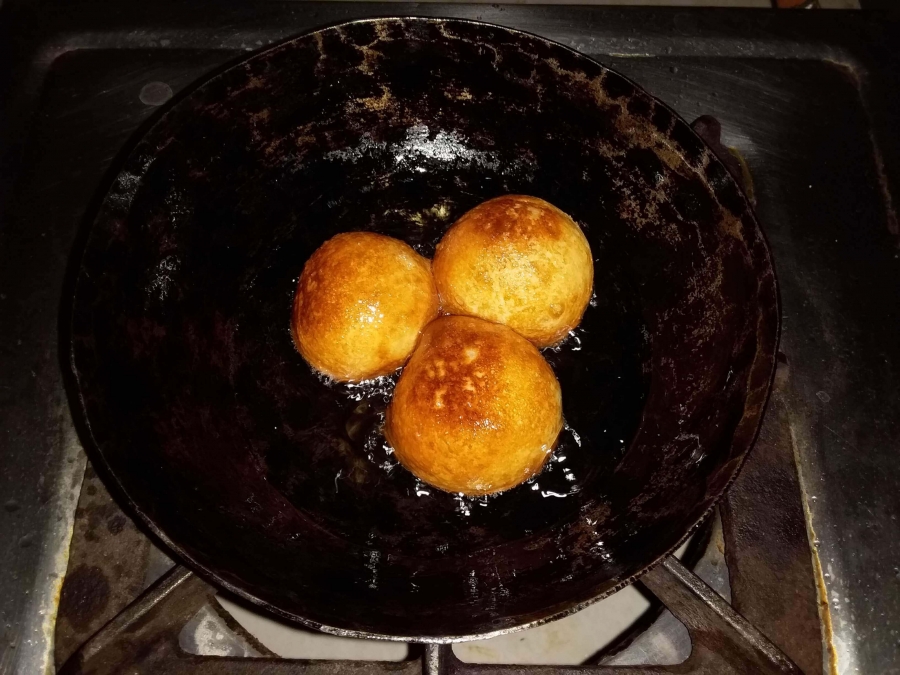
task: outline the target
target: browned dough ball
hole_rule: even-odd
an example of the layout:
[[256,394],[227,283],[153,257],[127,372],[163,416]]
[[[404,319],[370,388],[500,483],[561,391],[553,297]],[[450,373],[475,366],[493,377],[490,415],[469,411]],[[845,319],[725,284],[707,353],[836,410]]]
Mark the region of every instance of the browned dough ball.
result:
[[385,433],[400,462],[421,480],[442,490],[469,495],[484,495],[510,489],[538,473],[552,452],[563,425],[561,391],[553,370],[534,346],[510,328],[472,317],[444,316],[429,324],[396,386],[386,420]]
[[313,368],[339,381],[359,381],[390,373],[404,364],[415,347],[424,326],[439,314],[439,302],[429,262],[404,242],[368,231],[337,234],[320,246],[305,264],[295,293],[292,320],[292,333],[296,347]]
[[567,215],[546,201],[531,196],[507,195],[487,201],[465,213],[447,232],[438,245],[432,266],[445,313],[474,316],[507,325],[540,347],[553,345],[578,325],[591,297],[593,281],[593,262],[590,247],[579,226]]

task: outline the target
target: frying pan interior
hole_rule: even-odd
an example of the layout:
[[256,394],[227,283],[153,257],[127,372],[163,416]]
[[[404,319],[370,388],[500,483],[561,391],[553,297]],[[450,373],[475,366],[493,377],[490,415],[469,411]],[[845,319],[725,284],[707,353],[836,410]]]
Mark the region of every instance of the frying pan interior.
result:
[[[90,233],[75,289],[72,363],[95,454],[137,513],[179,553],[210,578],[285,617],[330,631],[411,639],[446,640],[507,630],[562,614],[623,584],[678,545],[709,509],[734,476],[756,433],[769,384],[777,331],[776,292],[766,245],[744,198],[723,167],[683,121],[632,83],[584,56],[534,36],[480,23],[426,19],[378,19],[325,29],[265,51],[215,77],[171,108],[141,140],[111,188]],[[379,430],[394,378],[358,386],[332,385],[316,376],[293,349],[288,328],[294,285],[306,259],[323,241],[343,230],[372,230],[403,239],[427,256],[454,219],[481,201],[505,193],[528,193],[552,201],[583,226],[596,260],[595,296],[580,328],[560,347],[545,351],[562,384],[567,429],[547,469],[533,481],[497,497],[471,501],[426,487],[395,463]]]

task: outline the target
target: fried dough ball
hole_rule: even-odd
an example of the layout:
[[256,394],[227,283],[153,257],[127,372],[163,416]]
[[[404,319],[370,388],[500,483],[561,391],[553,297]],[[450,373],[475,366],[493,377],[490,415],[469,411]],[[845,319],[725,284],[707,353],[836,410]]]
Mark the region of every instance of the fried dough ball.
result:
[[438,245],[433,264],[433,272],[445,312],[479,317],[509,326],[539,347],[555,344],[579,323],[592,294],[593,262],[590,247],[579,226],[567,215],[546,201],[530,196],[506,195],[485,202],[467,212],[451,226]]
[[406,362],[416,345],[422,330],[439,313],[439,302],[429,262],[404,242],[368,231],[337,234],[320,246],[305,264],[295,293],[291,326],[296,347],[313,368],[339,381],[359,381],[391,373]]
[[386,418],[385,433],[400,462],[421,480],[442,490],[474,496],[499,492],[514,487],[539,472],[551,454],[563,425],[561,391],[553,370],[532,344],[506,326],[466,316],[444,316],[429,324],[397,384]]

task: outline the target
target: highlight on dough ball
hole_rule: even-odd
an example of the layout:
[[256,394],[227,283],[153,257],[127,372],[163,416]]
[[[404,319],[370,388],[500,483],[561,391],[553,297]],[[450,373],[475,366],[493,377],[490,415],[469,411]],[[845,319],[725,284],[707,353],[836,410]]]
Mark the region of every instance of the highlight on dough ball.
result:
[[368,231],[337,234],[320,246],[305,264],[295,292],[291,328],[296,347],[313,368],[339,381],[359,381],[391,373],[406,362],[416,345],[422,330],[439,313],[439,301],[428,260],[417,253],[405,242]]
[[438,245],[433,264],[434,276],[445,312],[479,317],[509,326],[541,348],[559,341],[578,325],[591,297],[593,281],[593,262],[590,247],[580,227],[567,215],[551,204],[538,198],[520,195],[506,195],[486,201],[467,212],[451,226]]
[[444,316],[429,324],[397,384],[386,416],[385,433],[399,461],[419,479],[442,490],[474,496],[490,494],[512,488],[538,473],[551,454],[563,426],[561,389],[553,371],[535,346],[506,326],[466,316]]

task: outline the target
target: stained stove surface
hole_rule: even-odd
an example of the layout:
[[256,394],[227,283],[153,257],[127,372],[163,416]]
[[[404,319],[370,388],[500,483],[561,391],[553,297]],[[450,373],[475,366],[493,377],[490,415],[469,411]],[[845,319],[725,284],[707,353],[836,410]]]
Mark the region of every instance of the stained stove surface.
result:
[[[893,462],[900,436],[900,236],[891,198],[900,170],[896,127],[900,121],[894,24],[859,13],[774,15],[766,12],[550,7],[269,2],[250,5],[228,1],[213,5],[72,3],[54,8],[6,2],[0,19],[0,178],[0,489],[5,504],[0,516],[0,630],[0,672],[34,673],[54,670],[53,637],[60,662],[171,564],[113,503],[89,469],[66,402],[58,325],[61,307],[65,308],[67,263],[106,171],[128,140],[173,92],[246,53],[316,26],[364,16],[409,14],[477,18],[536,32],[598,58],[673,106],[689,120],[708,113],[723,123],[722,139],[747,161],[761,222],[772,246],[783,304],[781,362],[761,435],[705,546],[698,545],[696,571],[806,672],[898,673],[900,594],[899,480]],[[237,625],[195,580],[203,599],[177,633],[182,651],[267,655],[270,651]],[[675,646],[666,658],[649,645],[654,630],[624,636],[594,615],[620,650],[613,655],[591,634],[598,652],[584,658],[606,664],[667,662],[695,656],[702,644]],[[497,660],[480,649],[521,662],[539,660],[486,642],[456,649],[465,660]],[[645,611],[634,605],[639,629],[658,618],[658,604]],[[402,658],[402,651],[382,643],[367,657]],[[190,590],[176,568],[167,575],[173,589]],[[582,630],[559,622],[547,630]],[[676,567],[646,580],[652,586]]]

